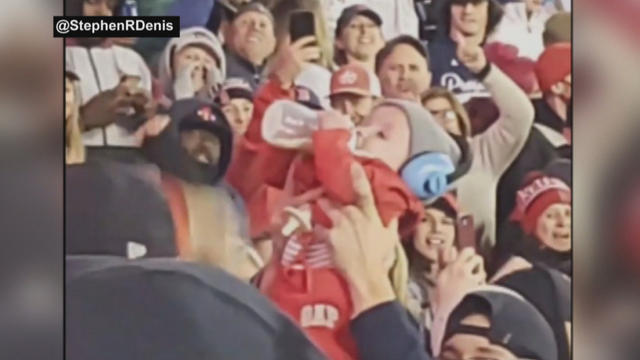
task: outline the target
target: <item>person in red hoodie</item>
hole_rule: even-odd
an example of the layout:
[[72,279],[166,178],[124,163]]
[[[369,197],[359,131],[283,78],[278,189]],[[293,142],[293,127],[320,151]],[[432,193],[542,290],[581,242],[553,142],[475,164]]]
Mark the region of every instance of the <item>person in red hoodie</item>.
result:
[[[292,101],[275,99],[295,98],[302,103],[308,96],[303,89],[285,86],[277,74],[259,90],[255,103],[254,117],[233,161],[228,180],[244,197],[250,214],[251,232],[254,237],[268,233],[273,217],[277,216],[288,173],[293,177],[293,195],[302,195],[320,188],[324,197],[345,205],[356,203],[349,177],[351,164],[355,161],[362,163],[373,188],[377,205],[385,224],[396,223],[405,215],[414,222],[423,207],[416,197],[436,196],[447,188],[447,175],[453,175],[462,159],[460,146],[437,125],[428,113],[418,105],[402,101],[388,101],[379,105],[356,133],[349,118],[334,112],[316,112]],[[351,316],[351,302],[346,284],[332,267],[326,243],[311,232],[313,224],[331,228],[331,223],[314,201],[306,206],[286,208],[288,216],[297,220],[287,224],[280,235],[282,240],[275,244],[275,254],[263,275],[260,284],[261,290],[294,318],[332,359],[351,359],[355,357],[355,348],[348,332],[348,322]],[[419,169],[428,164],[439,169],[422,178]],[[359,151],[354,151],[354,142],[358,142]]]
[[[254,108],[251,121],[244,135],[234,140],[233,158],[226,176],[226,181],[241,194],[247,204],[261,203],[272,208],[283,187],[286,174],[296,152],[275,149],[264,141],[261,135],[261,120],[268,107],[275,101],[281,99],[287,99],[303,101],[309,100],[310,94],[308,90],[294,85],[293,81],[306,65],[318,56],[319,48],[312,46],[306,46],[314,43],[315,37],[310,36],[299,39],[292,43],[287,42],[282,44],[274,60],[271,72],[267,80],[257,91],[254,97]],[[249,209],[251,222],[251,237],[258,246],[262,245],[267,237],[267,229],[269,222],[260,220],[260,214],[273,212],[267,208],[261,209],[254,206]],[[247,181],[247,174],[258,175],[261,181]]]
[[[272,147],[257,156],[273,157],[268,152],[293,151],[295,158],[290,164],[294,195],[301,195],[312,189],[322,188],[323,197],[342,205],[355,204],[356,200],[349,174],[352,162],[361,163],[372,186],[376,204],[384,224],[396,228],[402,233],[411,231],[423,210],[418,197],[429,196],[428,191],[433,191],[432,197],[439,195],[438,184],[428,184],[435,187],[425,191],[425,179],[411,179],[419,175],[421,166],[439,168],[444,174],[455,171],[460,157],[460,148],[418,104],[412,104],[405,101],[388,101],[375,108],[371,116],[365,120],[362,127],[355,129],[348,117],[333,111],[315,111],[289,100],[278,100],[270,106],[261,120],[262,138]],[[331,228],[332,224],[315,200],[301,206],[284,208],[285,216],[289,218],[282,229],[282,240],[273,246],[277,248],[260,284],[261,290],[299,323],[316,343],[333,359],[350,359],[357,358],[347,325],[353,312],[347,284],[333,268],[327,242],[312,232],[314,227]],[[406,283],[407,277],[406,260],[389,260],[401,264],[389,275]],[[255,214],[251,208],[265,209],[269,207],[259,200],[249,204],[250,213]],[[261,182],[264,174],[246,174],[247,181]],[[261,213],[264,224],[279,213]],[[411,187],[416,183],[421,183],[421,187]],[[402,254],[396,253],[396,257],[405,258]]]

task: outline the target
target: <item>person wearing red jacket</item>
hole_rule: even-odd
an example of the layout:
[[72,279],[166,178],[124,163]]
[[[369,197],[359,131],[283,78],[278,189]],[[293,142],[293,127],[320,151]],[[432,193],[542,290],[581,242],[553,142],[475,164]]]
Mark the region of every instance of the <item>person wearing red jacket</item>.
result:
[[[372,115],[359,130],[361,148],[356,151],[350,143],[354,133],[349,118],[335,112],[316,112],[292,101],[280,100],[273,103],[261,118],[253,119],[252,126],[259,125],[261,142],[244,169],[243,189],[253,189],[260,195],[251,197],[248,204],[252,225],[262,224],[266,230],[281,199],[290,167],[293,181],[293,194],[299,195],[316,188],[322,188],[324,197],[343,205],[354,204],[356,199],[349,176],[351,164],[356,161],[362,164],[371,183],[378,208],[385,226],[402,218],[409,219],[400,229],[409,231],[422,210],[422,204],[398,173],[409,159],[424,153],[440,152],[450,158],[451,163],[458,163],[460,151],[456,143],[440,129],[427,112],[417,105],[401,101],[384,102],[374,110]],[[348,332],[348,322],[352,311],[348,289],[340,275],[331,268],[331,260],[326,243],[312,235],[311,227],[318,224],[330,229],[331,223],[314,201],[307,205],[306,220],[304,210],[287,208],[298,221],[298,225],[284,231],[285,244],[275,244],[277,251],[260,284],[261,290],[303,326],[312,339],[334,359],[351,359],[355,357],[354,347]],[[273,198],[263,197],[262,191],[271,192]],[[292,270],[302,264],[303,271]],[[279,172],[274,169],[281,166],[284,171]]]
[[[250,216],[251,232],[254,237],[268,233],[274,217],[281,215],[283,199],[289,191],[296,197],[321,188],[322,197],[344,205],[355,204],[356,199],[350,179],[351,164],[356,161],[362,164],[372,187],[377,206],[385,225],[397,223],[405,214],[415,222],[423,206],[416,196],[424,197],[430,191],[436,195],[438,186],[446,186],[446,176],[454,171],[461,158],[461,148],[437,125],[428,112],[418,105],[402,101],[387,101],[378,106],[356,132],[348,118],[335,112],[316,112],[288,99],[304,102],[311,97],[305,90],[288,85],[276,74],[257,93],[254,108],[254,117],[246,134],[237,148],[227,180],[244,196]],[[299,324],[319,347],[332,359],[353,359],[358,357],[348,326],[353,309],[347,284],[333,267],[327,242],[312,232],[314,226],[331,227],[331,223],[314,200],[303,205],[284,209],[290,221],[276,234],[274,255],[261,276],[259,288]],[[415,171],[426,163],[425,157],[433,156],[445,158],[449,165],[431,164],[440,168],[440,178],[430,170],[420,173]],[[396,253],[396,261],[400,262],[404,255]]]
[[[318,47],[312,45],[315,38],[310,35],[299,39],[292,43],[282,43],[272,66],[273,70],[267,80],[257,91],[254,97],[254,109],[251,122],[245,134],[234,142],[233,158],[226,176],[226,181],[239,192],[247,204],[250,221],[250,236],[256,243],[265,238],[270,219],[261,214],[271,214],[283,187],[289,165],[296,153],[292,151],[279,150],[264,142],[261,133],[262,118],[268,107],[278,99],[287,99],[310,102],[312,94],[308,89],[295,86],[293,82],[306,64],[316,58],[320,51]],[[251,181],[247,181],[251,177],[255,177]]]

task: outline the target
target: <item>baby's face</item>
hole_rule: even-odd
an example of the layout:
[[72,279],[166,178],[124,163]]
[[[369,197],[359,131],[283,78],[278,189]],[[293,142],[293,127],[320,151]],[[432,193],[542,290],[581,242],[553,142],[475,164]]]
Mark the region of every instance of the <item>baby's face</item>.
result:
[[384,162],[397,172],[407,159],[409,152],[410,132],[408,119],[405,113],[395,106],[379,106],[362,122],[361,130],[362,138],[360,139],[359,148],[369,153]]

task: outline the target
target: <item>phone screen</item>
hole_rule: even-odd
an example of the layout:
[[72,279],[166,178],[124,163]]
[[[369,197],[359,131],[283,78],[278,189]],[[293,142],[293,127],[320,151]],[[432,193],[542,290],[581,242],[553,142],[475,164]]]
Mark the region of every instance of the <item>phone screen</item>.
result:
[[473,217],[470,215],[465,215],[460,217],[457,222],[456,233],[458,248],[461,249],[468,247],[471,247],[477,250],[477,244],[474,225]]
[[139,76],[135,75],[123,75],[121,78],[120,82],[126,86],[130,94],[134,94],[142,90],[141,87],[141,79]]
[[301,38],[307,36],[315,36],[315,19],[313,13],[309,11],[294,11],[290,16],[290,23],[289,30],[292,43]]

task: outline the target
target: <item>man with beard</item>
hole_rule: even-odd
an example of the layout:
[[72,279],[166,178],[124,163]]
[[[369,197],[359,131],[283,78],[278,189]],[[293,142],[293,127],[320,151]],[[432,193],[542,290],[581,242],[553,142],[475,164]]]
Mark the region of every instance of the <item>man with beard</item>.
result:
[[359,64],[367,70],[373,72],[375,68],[375,57],[377,53],[384,45],[384,41],[381,30],[382,20],[376,12],[370,9],[365,5],[354,5],[344,9],[338,20],[335,35],[335,61],[338,65],[353,64]]
[[148,159],[157,165],[162,172],[162,187],[168,203],[175,229],[175,242],[179,258],[209,265],[213,264],[244,280],[248,280],[263,264],[259,256],[246,241],[248,225],[245,219],[243,206],[240,200],[230,188],[222,181],[230,161],[233,144],[231,128],[222,110],[213,103],[196,99],[183,99],[175,102],[170,111],[171,121],[153,129],[150,122],[143,127],[146,132],[143,146],[143,150]]
[[419,40],[407,35],[402,35],[389,41],[378,53],[376,57],[376,73],[380,80],[382,93],[383,97],[419,102],[421,94],[429,88],[431,81],[432,75],[429,69],[429,57],[426,50]]
[[227,67],[227,76],[241,78],[250,83],[253,90],[257,88],[261,81],[266,60],[275,50],[276,42],[273,17],[269,10],[260,3],[251,3],[241,7],[224,35],[226,46],[225,50]]

